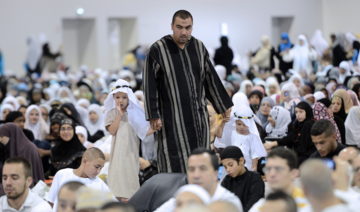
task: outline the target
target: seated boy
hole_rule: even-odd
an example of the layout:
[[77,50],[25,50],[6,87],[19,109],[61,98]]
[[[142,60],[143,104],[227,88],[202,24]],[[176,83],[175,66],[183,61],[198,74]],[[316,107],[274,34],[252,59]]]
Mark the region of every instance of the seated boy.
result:
[[58,202],[57,197],[59,190],[64,183],[71,181],[77,181],[83,183],[85,186],[96,189],[110,192],[110,190],[106,184],[97,176],[100,172],[105,162],[105,157],[102,151],[96,147],[92,147],[85,151],[84,155],[83,155],[81,164],[78,169],[71,169],[69,168],[58,171],[54,177],[48,196],[48,200],[50,204],[54,205],[53,211],[56,211]]
[[225,188],[237,195],[241,201],[245,212],[249,211],[249,210],[260,198],[264,197],[265,185],[259,173],[251,171],[248,171],[244,165],[245,161],[243,154],[240,148],[236,146],[227,146],[222,152],[220,157],[222,163],[228,174],[223,180],[221,185]]
[[76,202],[76,193],[81,186],[84,186],[84,184],[77,181],[71,181],[64,184],[59,191],[58,196],[58,201],[57,212],[75,212]]

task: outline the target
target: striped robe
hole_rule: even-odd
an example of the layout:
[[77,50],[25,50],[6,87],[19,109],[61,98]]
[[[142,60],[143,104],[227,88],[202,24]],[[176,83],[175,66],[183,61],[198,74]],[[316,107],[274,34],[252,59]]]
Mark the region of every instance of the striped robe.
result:
[[143,76],[144,103],[147,120],[161,118],[162,124],[162,129],[155,134],[155,140],[157,152],[158,172],[186,173],[187,162],[190,154],[195,148],[200,147],[210,148],[210,135],[209,120],[207,108],[207,99],[213,104],[215,111],[219,114],[224,112],[233,105],[231,100],[209,59],[208,53],[202,42],[193,37],[191,37],[183,49],[179,48],[170,35],[164,37],[152,45],[145,61]]

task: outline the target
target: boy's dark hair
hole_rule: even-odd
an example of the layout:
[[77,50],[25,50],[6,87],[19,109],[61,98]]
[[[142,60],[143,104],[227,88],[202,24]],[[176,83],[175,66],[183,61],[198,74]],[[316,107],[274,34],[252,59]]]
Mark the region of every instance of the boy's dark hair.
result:
[[59,191],[63,188],[66,188],[70,190],[71,191],[76,192],[80,187],[85,186],[83,183],[76,181],[70,181],[66,183],[61,187],[61,189]]
[[283,200],[286,204],[286,211],[291,212],[297,212],[297,206],[293,198],[282,191],[277,191],[272,193],[271,193],[266,197],[266,201],[270,201]]
[[189,14],[191,13],[185,10],[180,10],[176,12],[173,16],[172,20],[172,24],[174,24],[176,17],[178,17],[185,20],[186,19],[190,17],[193,23],[193,18],[191,14]]
[[111,202],[106,204],[101,207],[101,210],[114,209],[118,209],[124,212],[135,212],[135,211],[134,207],[130,204],[129,203],[117,202]]
[[279,157],[286,160],[288,165],[290,169],[290,170],[297,169],[298,165],[298,159],[296,154],[292,150],[286,149],[282,147],[277,147],[270,151],[270,152],[267,157],[268,159],[271,158]]
[[7,159],[4,164],[4,165],[7,164],[21,164],[23,165],[25,178],[26,180],[28,177],[32,177],[32,168],[31,164],[27,159],[20,157],[12,157],[8,159]]
[[329,137],[335,134],[336,132],[334,125],[328,120],[324,119],[322,119],[317,121],[313,124],[313,125],[311,129],[311,135],[314,136],[318,136],[324,133],[326,137]]
[[210,156],[211,161],[210,161],[214,169],[214,171],[217,171],[219,167],[218,158],[215,154],[210,151],[210,150],[203,147],[199,147],[192,151],[192,152],[189,157],[189,158],[193,155],[200,155],[206,153],[208,153]]

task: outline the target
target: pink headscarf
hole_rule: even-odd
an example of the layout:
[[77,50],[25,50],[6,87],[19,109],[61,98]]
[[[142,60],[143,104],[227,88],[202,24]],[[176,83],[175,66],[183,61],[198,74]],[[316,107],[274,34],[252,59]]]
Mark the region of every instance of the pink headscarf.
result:
[[360,104],[358,100],[357,96],[355,92],[351,90],[348,90],[347,93],[349,94],[354,106],[360,106]]
[[265,96],[265,91],[263,87],[261,86],[254,86],[252,89],[252,91],[256,90],[260,91],[263,95],[263,99]]

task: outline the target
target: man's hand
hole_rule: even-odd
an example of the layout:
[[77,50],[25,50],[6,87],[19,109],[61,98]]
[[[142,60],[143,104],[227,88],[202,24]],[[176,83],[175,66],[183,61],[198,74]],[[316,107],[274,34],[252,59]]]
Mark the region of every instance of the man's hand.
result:
[[140,169],[142,170],[144,170],[152,165],[150,163],[149,161],[144,159],[140,157],[139,159],[140,165]]
[[152,129],[156,131],[161,129],[162,125],[161,119],[160,118],[158,119],[150,119],[150,124]]

